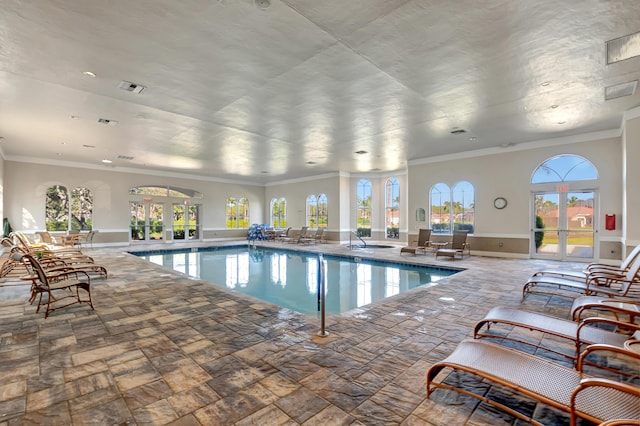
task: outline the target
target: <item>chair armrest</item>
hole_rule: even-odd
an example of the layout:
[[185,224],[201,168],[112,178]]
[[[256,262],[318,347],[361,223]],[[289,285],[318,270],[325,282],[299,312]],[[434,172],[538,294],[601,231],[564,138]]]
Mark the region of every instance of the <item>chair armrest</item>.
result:
[[[586,413],[598,413],[598,422],[601,420],[610,420],[622,418],[630,416],[633,408],[639,406],[633,404],[633,399],[637,399],[640,404],[640,388],[629,384],[602,378],[584,378],[572,392],[570,399],[570,424],[575,426],[577,417],[584,417],[592,420],[596,420],[592,416]],[[604,388],[602,392],[597,392],[595,388]],[[602,396],[602,398],[595,397],[593,395]],[[622,401],[626,401],[625,405]]]

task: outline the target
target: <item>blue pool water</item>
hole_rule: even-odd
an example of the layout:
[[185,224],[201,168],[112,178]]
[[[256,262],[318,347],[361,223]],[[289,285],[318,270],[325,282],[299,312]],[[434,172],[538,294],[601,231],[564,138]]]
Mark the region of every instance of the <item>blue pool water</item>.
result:
[[[318,311],[319,254],[294,251],[243,247],[198,249],[164,252],[132,253],[161,266],[249,295],[304,314],[312,314]],[[334,314],[344,312],[423,285],[432,285],[442,278],[460,271],[456,269],[408,265],[347,257],[325,255],[326,265],[326,314]]]

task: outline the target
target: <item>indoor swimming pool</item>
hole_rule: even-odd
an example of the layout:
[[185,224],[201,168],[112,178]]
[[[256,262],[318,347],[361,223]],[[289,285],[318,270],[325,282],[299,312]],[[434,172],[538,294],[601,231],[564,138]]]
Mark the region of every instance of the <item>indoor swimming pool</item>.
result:
[[[318,311],[319,278],[320,264],[319,255],[315,253],[266,248],[250,248],[243,246],[227,248],[204,248],[174,251],[143,252],[134,254],[160,266],[199,279],[305,314],[312,314]],[[331,255],[325,255],[326,269],[325,309],[327,314],[341,313],[422,286],[435,285],[441,278],[460,272],[461,269],[413,265]]]

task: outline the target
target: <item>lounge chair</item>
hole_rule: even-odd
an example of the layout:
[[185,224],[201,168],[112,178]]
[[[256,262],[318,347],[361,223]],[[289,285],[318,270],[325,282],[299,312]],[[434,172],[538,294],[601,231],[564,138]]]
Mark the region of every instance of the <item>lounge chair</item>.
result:
[[541,286],[543,288],[549,286],[564,290],[568,290],[573,291],[587,295],[603,295],[611,297],[629,298],[640,297],[640,278],[638,274],[640,270],[640,256],[637,256],[627,270],[623,274],[607,273],[590,273],[584,281],[545,275],[533,276],[527,280],[523,287],[523,300],[528,293],[549,293],[544,291],[539,291]]
[[[627,340],[640,339],[640,325],[625,322],[607,318],[594,317],[585,319],[581,323],[535,312],[511,308],[495,307],[490,310],[483,319],[477,322],[474,328],[474,338],[497,338],[525,344],[542,349],[576,360],[583,344],[605,344],[622,348]],[[503,333],[489,333],[490,326],[498,324],[506,325],[512,327],[543,332],[554,336],[572,341],[575,346],[575,355],[570,355],[544,344],[544,339],[538,343],[526,339],[510,329]],[[603,328],[591,326],[595,324],[607,325],[625,330],[631,330],[634,334],[630,335],[607,330]],[[486,331],[481,330],[486,326]]]
[[596,296],[582,296],[575,299],[571,308],[571,318],[575,321],[581,321],[583,313],[590,310],[597,311],[607,311],[611,313],[618,319],[622,315],[628,316],[628,322],[634,323],[636,317],[640,317],[640,301],[637,300],[612,298]]
[[600,378],[594,378],[582,373],[582,359],[588,355],[602,351],[618,354],[640,362],[640,354],[628,350],[600,345],[590,346],[579,358],[577,370],[556,364],[539,357],[500,345],[478,340],[466,340],[461,342],[451,355],[430,367],[426,377],[427,398],[438,388],[448,389],[490,404],[524,421],[539,425],[541,424],[515,408],[511,408],[498,400],[491,399],[492,393],[480,395],[473,392],[476,388],[466,389],[444,381],[436,382],[436,376],[443,370],[447,368],[472,374],[489,382],[506,387],[519,394],[529,397],[570,414],[570,426],[575,426],[578,417],[595,423],[615,419],[640,419],[640,388],[633,385]]
[[401,248],[400,254],[406,253],[413,254],[414,256],[420,253],[426,254],[426,250],[430,247],[431,243],[430,239],[431,235],[431,229],[419,229],[418,239],[416,245],[412,245]]
[[300,242],[301,238],[305,238],[308,228],[307,226],[303,226],[300,231],[292,236],[286,237],[282,239],[283,242],[292,243],[296,243],[296,244]]
[[[46,304],[45,320],[52,311],[70,306],[75,304],[84,303],[89,304],[92,310],[94,309],[91,298],[90,277],[86,272],[80,270],[51,272],[45,270],[38,260],[27,253],[26,255],[22,255],[21,260],[32,274],[29,278],[32,282],[32,293],[31,302],[38,298],[36,313],[39,312],[42,306]],[[80,290],[86,291],[86,297],[81,296]]]
[[590,274],[596,274],[600,273],[607,274],[614,274],[623,275],[629,268],[633,262],[640,254],[640,244],[638,244],[625,259],[619,267],[601,263],[589,263],[582,271],[564,270],[544,270],[536,272],[533,276],[552,276],[577,280],[581,281],[585,281]]
[[452,238],[451,245],[443,248],[438,248],[435,253],[435,257],[442,256],[452,257],[450,258],[456,259],[456,256],[460,256],[460,258],[463,258],[465,249],[468,249],[468,246],[466,242],[467,236],[468,231],[454,231]]

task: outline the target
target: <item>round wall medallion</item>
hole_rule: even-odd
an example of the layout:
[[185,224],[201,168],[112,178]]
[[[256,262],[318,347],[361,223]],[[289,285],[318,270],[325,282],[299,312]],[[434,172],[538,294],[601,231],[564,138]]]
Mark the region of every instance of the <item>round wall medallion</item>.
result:
[[497,209],[504,209],[507,205],[507,201],[505,198],[501,197],[497,197],[494,201],[494,207]]

